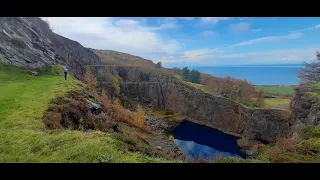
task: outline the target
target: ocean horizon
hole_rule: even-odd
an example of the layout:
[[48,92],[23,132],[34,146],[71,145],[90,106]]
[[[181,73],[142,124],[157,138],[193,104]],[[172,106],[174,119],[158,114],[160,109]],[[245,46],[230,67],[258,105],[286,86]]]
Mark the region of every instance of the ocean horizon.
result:
[[243,79],[247,80],[254,85],[296,85],[299,83],[298,72],[300,70],[304,67],[303,64],[267,64],[263,65],[255,64],[249,65],[232,65],[208,66],[204,67],[198,66],[189,67],[189,69],[197,69],[198,71],[218,77],[224,77],[229,76],[234,78]]

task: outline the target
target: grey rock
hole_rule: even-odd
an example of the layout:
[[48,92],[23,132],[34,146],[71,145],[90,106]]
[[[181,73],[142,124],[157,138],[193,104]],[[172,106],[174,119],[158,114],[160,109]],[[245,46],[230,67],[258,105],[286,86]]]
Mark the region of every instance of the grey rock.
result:
[[[240,135],[252,140],[254,139],[267,141],[270,142],[275,142],[277,136],[285,137],[289,136],[291,126],[289,122],[290,112],[288,111],[277,109],[249,108],[243,105],[225,98],[207,94],[199,90],[186,86],[176,79],[164,76],[150,76],[148,81],[145,83],[127,83],[121,84],[121,92],[128,103],[135,107],[139,104],[152,104],[155,109],[167,109],[189,117],[189,120],[201,124],[211,127],[226,130],[231,133]],[[136,74],[136,77],[130,77],[130,78],[138,81],[142,81]],[[127,78],[122,76],[119,73],[120,78]]]
[[87,103],[88,103],[90,108],[93,108],[97,110],[101,109],[101,106],[98,104],[91,101],[87,99],[86,98]]
[[38,76],[41,74],[39,72],[33,71],[29,73],[31,74],[29,75]]
[[156,149],[161,150],[162,149],[161,146],[156,146]]
[[102,65],[102,60],[90,50],[84,47],[79,43],[54,33],[52,31],[46,22],[37,17],[0,17],[0,61],[18,66],[33,68],[47,67],[58,63],[61,64],[67,63],[71,71],[77,78],[82,79],[86,65]]

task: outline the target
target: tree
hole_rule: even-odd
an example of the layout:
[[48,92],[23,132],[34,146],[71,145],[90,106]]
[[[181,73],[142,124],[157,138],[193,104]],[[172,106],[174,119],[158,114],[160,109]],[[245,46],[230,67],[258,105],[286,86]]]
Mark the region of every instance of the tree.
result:
[[199,84],[200,82],[200,77],[201,75],[199,71],[194,69],[192,70],[191,70],[189,74],[189,78],[188,78],[190,82]]
[[139,105],[136,113],[133,118],[133,122],[136,126],[141,127],[145,126],[144,125],[144,112],[140,105]]
[[299,77],[302,81],[306,83],[311,82],[311,83],[320,81],[320,54],[317,50],[316,55],[316,60],[311,62],[312,63],[304,63],[305,69],[301,70],[299,73]]
[[185,81],[189,81],[189,77],[190,69],[189,71],[188,67],[184,67],[182,70],[182,79]]
[[160,60],[156,65],[156,68],[162,68],[162,64]]
[[264,92],[265,91],[261,90],[260,91],[259,90],[257,94],[256,105],[259,107],[263,107],[264,105]]

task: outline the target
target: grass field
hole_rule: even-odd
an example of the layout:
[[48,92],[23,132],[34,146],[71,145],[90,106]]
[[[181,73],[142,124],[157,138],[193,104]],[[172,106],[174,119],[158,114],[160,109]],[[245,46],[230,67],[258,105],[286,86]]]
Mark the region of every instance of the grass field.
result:
[[72,89],[77,89],[85,86],[71,77],[65,82],[62,75],[58,76],[47,73],[42,73],[41,76],[31,76],[24,73],[24,70],[16,67],[0,65],[0,158],[0,162],[165,162],[167,161],[159,158],[153,158],[137,153],[130,152],[123,148],[124,144],[120,141],[113,139],[108,134],[94,132],[90,133],[86,133],[78,131],[61,130],[51,131],[45,129],[41,119],[43,113],[46,109],[48,104],[56,95],[64,93]]
[[209,91],[205,85],[193,83],[185,81],[183,81],[184,84],[188,86],[193,87],[197,89],[199,89],[204,92],[210,94],[211,94],[213,93]]
[[285,109],[289,109],[290,99],[283,99],[277,98],[273,98],[271,99],[265,99],[265,102],[264,107],[267,108],[276,108]]
[[267,93],[271,94],[272,95],[290,95],[294,93],[295,92],[293,88],[291,87],[269,87],[261,86],[257,86],[255,87],[259,90],[261,89]]

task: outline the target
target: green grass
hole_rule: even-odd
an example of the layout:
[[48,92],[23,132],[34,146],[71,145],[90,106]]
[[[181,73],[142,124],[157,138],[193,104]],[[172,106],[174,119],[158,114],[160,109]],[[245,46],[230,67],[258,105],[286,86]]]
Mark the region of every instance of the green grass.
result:
[[153,158],[137,153],[130,152],[123,148],[123,143],[110,137],[109,135],[101,133],[86,133],[78,131],[70,131],[66,130],[52,131],[46,130],[41,119],[43,114],[47,107],[49,102],[59,94],[63,94],[70,90],[81,88],[83,84],[69,76],[67,81],[64,80],[62,75],[56,76],[49,73],[43,73],[38,77],[27,75],[24,70],[16,67],[0,65],[0,158],[0,162],[168,162],[159,158]]
[[188,86],[193,87],[202,91],[206,93],[207,94],[211,94],[211,93],[205,85],[193,83],[185,81],[183,81],[184,84]]
[[288,99],[272,98],[270,99],[265,99],[265,102],[264,107],[267,108],[279,108],[288,109],[289,107],[290,101],[292,100]]
[[271,94],[272,95],[291,95],[295,92],[293,88],[288,86],[289,87],[272,87],[260,86],[256,86],[256,89],[261,90],[261,89],[267,93]]

